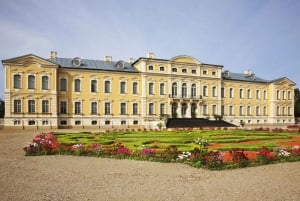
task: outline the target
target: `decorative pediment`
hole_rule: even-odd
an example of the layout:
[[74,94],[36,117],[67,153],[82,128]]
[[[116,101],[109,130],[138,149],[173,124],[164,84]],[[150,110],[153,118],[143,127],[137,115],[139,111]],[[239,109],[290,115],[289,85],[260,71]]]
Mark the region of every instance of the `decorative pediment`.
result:
[[284,85],[295,86],[296,84],[296,83],[285,77],[283,77],[272,81],[272,83],[277,84]]
[[201,62],[195,58],[190,56],[184,55],[180,55],[175,57],[174,57],[171,59],[170,60],[171,62],[178,63],[184,63],[197,64],[201,64]]
[[9,59],[5,60],[2,61],[3,65],[17,66],[21,66],[26,67],[32,65],[34,65],[40,67],[58,67],[58,65],[47,60],[38,56],[31,54],[27,54],[29,55],[26,55]]

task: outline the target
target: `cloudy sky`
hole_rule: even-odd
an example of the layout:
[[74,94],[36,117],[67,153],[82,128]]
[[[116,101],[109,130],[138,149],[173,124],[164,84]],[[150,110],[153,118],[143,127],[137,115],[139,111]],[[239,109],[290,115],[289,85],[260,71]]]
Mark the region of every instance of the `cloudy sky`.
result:
[[[235,72],[242,72],[247,69],[251,70],[259,77],[270,80],[282,77],[287,77],[295,82],[299,88],[300,82],[300,0],[294,0],[150,0],[50,0],[0,0],[0,60],[6,59],[31,53],[46,58],[51,50],[57,51],[59,57],[73,58],[77,56],[88,59],[102,59],[107,55],[111,55],[114,60],[127,60],[131,57],[137,58],[146,56],[148,52],[154,52],[157,58],[168,59],[178,55],[190,55],[205,63],[224,65],[224,70]],[[0,69],[0,98],[4,99],[4,70],[3,65]]]

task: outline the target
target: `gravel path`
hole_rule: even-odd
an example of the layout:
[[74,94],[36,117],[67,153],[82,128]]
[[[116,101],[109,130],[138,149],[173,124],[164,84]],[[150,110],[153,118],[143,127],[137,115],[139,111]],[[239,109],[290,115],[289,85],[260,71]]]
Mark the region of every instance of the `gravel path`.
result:
[[149,201],[154,200],[169,201],[198,200],[229,201],[238,200],[248,201],[257,200],[271,201],[294,200],[300,200],[300,162],[280,164],[232,170],[218,171],[212,171],[201,169],[196,169],[183,164],[172,164],[141,161],[108,159],[88,157],[64,156],[43,156],[25,157],[22,147],[34,137],[37,132],[16,132],[0,130],[0,200],[6,201],[19,200],[47,200],[51,201],[96,200]]

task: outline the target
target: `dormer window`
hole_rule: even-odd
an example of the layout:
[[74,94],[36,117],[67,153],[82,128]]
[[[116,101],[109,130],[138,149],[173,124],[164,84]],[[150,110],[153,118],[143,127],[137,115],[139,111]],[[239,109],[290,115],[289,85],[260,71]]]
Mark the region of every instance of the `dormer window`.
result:
[[72,65],[76,67],[80,67],[81,65],[81,59],[79,57],[75,57],[72,61]]
[[154,69],[155,68],[151,65],[152,66],[148,66],[148,70],[150,71],[153,71]]
[[117,68],[122,68],[122,70],[125,66],[125,63],[122,61],[118,61],[116,65]]

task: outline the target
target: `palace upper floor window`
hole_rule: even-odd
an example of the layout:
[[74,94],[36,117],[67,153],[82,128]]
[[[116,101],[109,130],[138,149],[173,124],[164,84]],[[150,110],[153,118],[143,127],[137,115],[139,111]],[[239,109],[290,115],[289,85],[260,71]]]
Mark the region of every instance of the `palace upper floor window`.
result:
[[96,93],[97,91],[97,82],[98,84],[97,80],[91,80],[91,91],[92,93]]
[[121,111],[120,112],[121,115],[126,115],[127,114],[126,109],[126,103],[121,103],[120,106]]
[[105,93],[110,93],[111,91],[111,82],[107,80],[106,80],[104,84],[105,85],[104,90]]
[[239,91],[239,95],[240,99],[244,98],[244,96],[243,89],[240,89]]
[[33,75],[29,75],[28,78],[28,89],[35,89],[35,76]]
[[177,83],[173,83],[172,86],[172,97],[177,96]]
[[203,86],[203,96],[206,96],[204,97],[208,96],[208,87],[207,86]]
[[49,113],[49,100],[42,100],[42,113]]
[[251,90],[249,88],[247,91],[247,98],[250,99],[251,99]]
[[160,95],[165,95],[165,84],[164,83],[160,83]]
[[60,91],[64,91],[63,92],[67,91],[67,79],[63,78],[61,78],[60,81]]
[[177,72],[177,68],[173,67],[172,70],[173,73],[176,73]]
[[133,115],[137,115],[138,113],[138,104],[137,103],[133,103],[133,108],[132,106],[133,112],[132,110]]
[[81,114],[81,102],[80,101],[76,101],[74,104],[75,108],[74,106],[74,114]]
[[207,75],[207,71],[205,69],[203,72],[203,75]]
[[22,109],[21,111],[21,100],[14,100],[14,113],[21,113]]
[[193,98],[197,96],[196,88],[196,84],[192,84],[191,89],[191,97],[193,97]]
[[96,106],[98,106],[97,102],[91,102],[91,114],[95,115],[95,114],[99,113],[97,112],[98,110],[97,111],[98,107]]
[[42,76],[42,90],[48,90],[49,88],[49,77],[47,76]]
[[215,97],[217,96],[217,89],[214,85],[212,88],[212,96]]
[[28,113],[35,113],[36,109],[35,111],[35,100],[28,100]]
[[232,98],[234,97],[234,93],[233,88],[230,88],[229,91],[229,97]]
[[63,114],[67,114],[67,102],[65,101],[61,101],[60,104],[60,113]]
[[138,94],[138,83],[137,82],[133,82],[132,85],[132,93],[134,94]]
[[81,80],[79,79],[75,79],[74,84],[74,91],[77,92],[81,92]]
[[183,68],[185,69],[182,69],[182,73],[187,73],[187,69]]
[[212,73],[212,76],[216,76],[216,72],[214,70]]
[[149,83],[149,94],[152,95],[154,94],[154,83]]
[[111,106],[110,102],[105,102],[104,108],[104,112],[106,116],[107,115],[111,114]]
[[15,89],[20,89],[21,87],[21,75],[17,74],[16,73],[13,77],[13,84]]
[[164,66],[160,66],[160,71],[165,71],[165,67]]
[[191,72],[192,74],[196,74],[197,72],[197,71],[193,69]]
[[120,92],[121,94],[125,94],[126,92],[126,83],[127,82],[124,81],[120,82]]
[[149,67],[148,65],[148,70],[151,71],[155,70],[154,69],[154,68],[151,64]]

